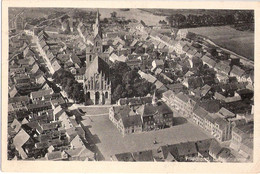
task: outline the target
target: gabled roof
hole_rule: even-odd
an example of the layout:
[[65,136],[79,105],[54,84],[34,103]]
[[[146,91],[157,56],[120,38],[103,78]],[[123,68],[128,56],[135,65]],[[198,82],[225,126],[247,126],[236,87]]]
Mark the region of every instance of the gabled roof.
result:
[[75,63],[80,64],[81,62],[77,55],[73,54],[72,53],[71,58],[74,64]]
[[21,126],[21,123],[16,119],[14,119],[11,125],[11,129],[12,127],[16,133],[20,130]]
[[37,63],[35,63],[32,68],[31,71],[31,73],[35,74],[39,69],[39,67]]
[[85,75],[86,79],[91,79],[92,76],[93,78],[95,74],[101,74],[105,76],[105,79],[109,79],[109,66],[104,60],[97,56],[91,64],[87,69]]
[[13,143],[16,148],[20,148],[21,147],[29,140],[30,137],[22,128],[18,133],[13,139]]
[[228,158],[231,154],[231,150],[227,148],[222,148],[221,152],[219,154],[219,158],[221,158],[223,160],[227,160]]
[[197,149],[195,143],[196,142],[188,142],[184,143],[181,143],[176,145],[177,152],[179,156],[185,156],[197,153]]
[[16,87],[14,86],[9,90],[9,94],[11,98],[16,97],[18,94],[19,96],[19,93]]
[[215,67],[216,63],[215,61],[206,55],[205,55],[201,58],[202,60],[202,61],[209,65],[213,67]]
[[116,159],[119,161],[131,161],[131,162],[135,161],[133,157],[132,153],[128,152],[128,153],[115,154]]
[[194,114],[195,114],[200,117],[203,118],[209,113],[206,111],[206,110],[199,106],[200,107],[198,107],[194,110]]
[[142,124],[141,116],[135,113],[131,114],[131,110],[129,114],[130,115],[121,115],[122,121],[125,128],[128,128],[134,126],[141,126]]
[[152,97],[148,96],[144,97],[140,97],[128,98],[120,98],[118,101],[119,105],[139,105],[148,103],[152,103]]
[[84,149],[84,147],[80,148],[78,148],[65,150],[65,151],[69,156],[70,157],[78,157],[80,154]]
[[28,103],[30,100],[28,96],[19,96],[17,97],[9,98],[8,101],[8,103],[16,103],[23,102]]
[[172,113],[172,111],[166,104],[162,102],[158,102],[158,105],[155,106],[151,104],[145,104],[138,108],[137,111],[142,117],[149,116],[153,115],[157,113],[161,114],[165,114]]
[[56,152],[47,153],[46,156],[47,160],[60,160],[64,158],[63,156],[63,152],[59,151],[54,151]]
[[189,100],[188,96],[186,95],[182,92],[179,93],[175,96],[184,102],[186,102],[186,104]]
[[209,149],[209,152],[216,157],[220,152],[222,148],[219,143],[215,140],[213,139],[211,142]]
[[228,117],[234,117],[235,115],[235,114],[223,107],[218,111],[218,115],[220,115],[220,116],[225,118]]
[[244,76],[245,72],[245,71],[239,67],[235,65],[232,67],[232,69],[230,73],[231,74],[233,74],[239,77],[242,77],[243,74]]
[[228,126],[229,122],[222,118],[218,118],[215,120],[215,124],[218,124],[220,129],[222,130],[226,128]]
[[157,59],[152,62],[154,62],[156,66],[164,65],[164,61],[160,59],[160,60]]
[[44,97],[45,95],[49,95],[53,93],[52,89],[49,89],[45,90],[41,90],[33,92],[31,92],[31,96],[33,99],[36,98]]
[[52,66],[54,70],[54,71],[58,71],[61,67],[57,60],[55,60],[52,64]]
[[224,62],[220,61],[220,62],[216,64],[215,68],[218,70],[223,72],[227,74],[229,73],[231,68],[230,68],[229,64],[227,64]]
[[78,134],[70,143],[74,148],[80,148],[85,147],[85,146],[82,140],[79,136]]
[[207,85],[204,85],[201,89],[201,95],[204,96],[208,93],[211,88],[210,86],[206,84]]
[[196,144],[198,152],[207,151],[208,151],[211,143],[212,139],[204,139],[206,140],[201,140],[196,142]]
[[163,97],[164,95],[168,100],[173,94],[174,96],[174,92],[171,90],[167,90],[167,91],[163,93]]
[[135,152],[134,151],[133,156],[136,161],[153,161],[153,157],[152,150],[148,150],[148,151]]
[[51,123],[39,123],[39,125],[37,129],[41,134],[43,131],[52,130],[56,129],[60,123],[61,122],[53,122]]

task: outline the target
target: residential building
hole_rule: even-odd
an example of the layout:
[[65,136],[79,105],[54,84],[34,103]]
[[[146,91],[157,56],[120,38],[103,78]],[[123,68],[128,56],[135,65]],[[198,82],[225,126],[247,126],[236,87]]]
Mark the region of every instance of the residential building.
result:
[[135,112],[133,110],[130,106],[126,105],[127,106],[112,106],[109,111],[109,118],[117,128],[122,135],[124,136],[127,134],[135,133],[139,133],[142,132],[142,123],[141,116]]

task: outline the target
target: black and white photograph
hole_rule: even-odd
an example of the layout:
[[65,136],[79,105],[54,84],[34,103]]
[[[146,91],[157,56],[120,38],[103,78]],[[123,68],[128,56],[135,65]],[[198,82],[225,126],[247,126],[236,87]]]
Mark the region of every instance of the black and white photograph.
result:
[[77,161],[142,162],[165,162],[176,163],[180,162],[201,163],[254,163],[254,101],[255,13],[254,9],[205,9],[197,7],[193,9],[169,8],[109,8],[19,7],[8,7],[8,105],[7,126],[7,155],[7,161]]

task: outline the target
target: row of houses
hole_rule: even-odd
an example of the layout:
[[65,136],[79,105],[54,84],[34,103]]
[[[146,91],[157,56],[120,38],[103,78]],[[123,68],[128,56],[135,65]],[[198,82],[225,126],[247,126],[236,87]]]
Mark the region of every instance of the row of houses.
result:
[[218,142],[213,139],[207,139],[194,142],[184,142],[177,144],[161,146],[158,148],[147,150],[135,152],[129,152],[117,154],[111,156],[111,161],[137,162],[153,161],[158,162],[195,162],[193,161],[200,162],[234,162],[235,159],[230,150],[226,148],[221,147]]
[[216,75],[220,82],[227,82],[229,76],[230,77],[236,77],[236,79],[240,82],[249,82],[250,84],[254,84],[253,73],[247,74],[241,67],[232,64],[232,61],[219,61],[218,63],[212,58],[206,55],[205,55],[200,59],[204,62],[202,63],[205,64],[214,69],[217,73]]
[[[223,107],[222,107],[216,112],[210,112],[205,108],[199,104],[199,102],[195,100],[191,97],[181,92],[177,93],[177,94],[170,90],[166,91],[168,92],[163,93],[163,100],[167,105],[180,114],[185,117],[191,118],[194,123],[201,128],[207,133],[213,137],[220,142],[231,141],[234,146],[242,147],[242,137],[245,139],[252,139],[252,133],[253,129],[252,128],[253,123],[247,121],[243,118],[236,118],[236,114]],[[242,131],[238,132],[239,127],[251,127],[248,131],[247,136],[243,136],[246,134]],[[252,142],[247,145],[248,150],[241,150],[241,154],[245,151],[249,152],[252,147]],[[252,152],[251,155],[246,156],[246,158],[252,158]],[[238,124],[238,122],[242,122],[242,125]],[[246,140],[247,142],[250,140]],[[235,137],[241,137],[240,138]]]

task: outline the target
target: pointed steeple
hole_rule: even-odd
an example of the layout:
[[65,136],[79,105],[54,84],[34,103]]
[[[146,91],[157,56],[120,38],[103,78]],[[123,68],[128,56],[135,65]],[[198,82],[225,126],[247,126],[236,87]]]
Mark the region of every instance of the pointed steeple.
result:
[[99,10],[97,10],[96,21],[94,25],[93,24],[94,36],[95,38],[98,34],[101,38],[102,36],[100,26],[100,17]]
[[154,106],[158,104],[157,103],[156,90],[153,95],[152,102],[152,103]]
[[98,8],[97,10],[96,21],[96,26],[98,24],[99,25],[100,20],[100,16]]

